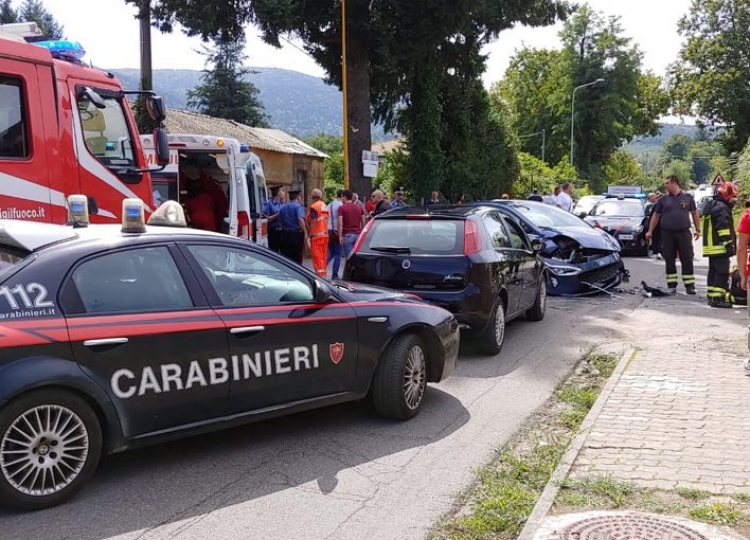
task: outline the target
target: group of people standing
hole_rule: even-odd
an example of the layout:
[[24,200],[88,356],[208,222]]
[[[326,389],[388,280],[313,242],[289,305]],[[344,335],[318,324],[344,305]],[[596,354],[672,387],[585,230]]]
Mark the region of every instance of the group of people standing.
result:
[[574,207],[573,196],[574,189],[573,184],[569,182],[566,182],[561,185],[555,187],[552,196],[545,192],[541,196],[537,189],[533,189],[531,195],[529,195],[528,200],[543,202],[562,209],[568,212],[572,212]]
[[[646,239],[656,244],[656,248],[663,256],[666,268],[666,281],[669,293],[675,294],[680,278],[675,261],[680,260],[682,282],[688,295],[696,295],[695,285],[693,241],[702,238],[702,255],[710,260],[707,278],[707,294],[709,306],[719,308],[733,308],[730,284],[730,260],[738,251],[736,232],[733,221],[732,210],[739,195],[738,187],[733,182],[725,182],[718,186],[712,199],[708,201],[699,214],[693,195],[682,190],[679,177],[672,175],[665,179],[666,195],[650,197],[652,207]],[[747,268],[747,254],[745,245],[745,254],[738,253],[738,262],[743,283],[747,280],[742,268]],[[750,213],[746,213],[740,225],[750,235]],[[658,228],[660,239],[655,235]]]
[[306,210],[300,199],[300,190],[290,190],[286,201],[283,187],[271,188],[271,197],[264,208],[264,214],[268,216],[268,240],[270,249],[285,256],[299,264],[303,263],[306,247],[310,251],[313,267],[317,275],[325,278],[327,274],[327,267],[333,261],[332,279],[339,279],[342,258],[347,259],[353,251],[356,242],[368,219],[397,206],[405,206],[403,192],[396,192],[394,201],[389,202],[381,189],[373,191],[367,203],[362,203],[356,194],[349,189],[338,190],[335,198],[327,204],[323,200],[323,192],[319,189],[314,189],[311,193],[312,202]]

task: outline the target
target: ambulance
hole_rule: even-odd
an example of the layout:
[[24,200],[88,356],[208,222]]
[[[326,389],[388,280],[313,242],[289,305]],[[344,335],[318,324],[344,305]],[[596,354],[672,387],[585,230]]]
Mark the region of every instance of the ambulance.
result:
[[[225,225],[220,232],[249,240],[264,246],[268,246],[268,218],[262,213],[268,199],[265,176],[260,158],[246,145],[233,138],[192,134],[167,134],[170,156],[169,163],[163,170],[152,174],[152,202],[155,207],[167,200],[177,201],[184,205],[188,197],[188,179],[198,178],[201,169],[205,169],[227,195],[229,203],[228,215],[222,217]],[[147,165],[157,165],[153,135],[140,135]]]
[[[136,124],[126,98],[130,94],[146,94],[146,109],[158,125],[165,119],[165,109],[161,99],[150,92],[126,92],[113,74],[84,65],[85,50],[75,41],[26,41],[40,38],[36,23],[0,24],[0,219],[20,219],[65,224],[67,217],[67,196],[76,193],[87,195],[92,222],[120,222],[124,198],[138,198],[145,201],[147,214],[152,211],[150,170],[145,162]],[[169,148],[164,130],[159,127],[152,136],[159,158],[154,161],[159,166],[167,164]]]

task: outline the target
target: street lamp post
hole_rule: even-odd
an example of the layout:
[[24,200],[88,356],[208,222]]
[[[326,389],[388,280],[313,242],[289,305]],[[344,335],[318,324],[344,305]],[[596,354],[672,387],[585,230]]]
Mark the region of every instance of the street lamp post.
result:
[[579,86],[574,89],[572,98],[571,113],[571,129],[570,152],[570,157],[569,161],[571,166],[573,166],[574,152],[574,123],[575,101],[575,97],[577,90],[590,86],[606,82],[606,79],[600,78],[596,80]]

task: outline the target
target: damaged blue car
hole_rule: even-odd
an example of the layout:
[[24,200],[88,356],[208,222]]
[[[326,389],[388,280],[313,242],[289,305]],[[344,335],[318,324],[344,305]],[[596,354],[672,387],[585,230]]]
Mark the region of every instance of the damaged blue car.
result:
[[623,263],[620,244],[608,233],[592,226],[573,214],[544,203],[522,200],[496,200],[482,202],[481,205],[491,205],[517,221],[531,239],[538,238],[544,242],[544,247],[540,253],[547,269],[548,295],[577,296],[609,291],[628,279],[629,274]]

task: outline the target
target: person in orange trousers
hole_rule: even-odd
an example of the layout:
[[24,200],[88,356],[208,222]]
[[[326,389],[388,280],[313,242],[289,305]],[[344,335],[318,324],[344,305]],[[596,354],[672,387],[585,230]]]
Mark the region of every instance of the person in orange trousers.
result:
[[313,202],[310,206],[307,213],[307,225],[309,233],[309,242],[313,266],[316,273],[319,277],[325,278],[327,274],[328,229],[329,209],[322,200],[322,191],[319,189],[314,189],[311,194]]

